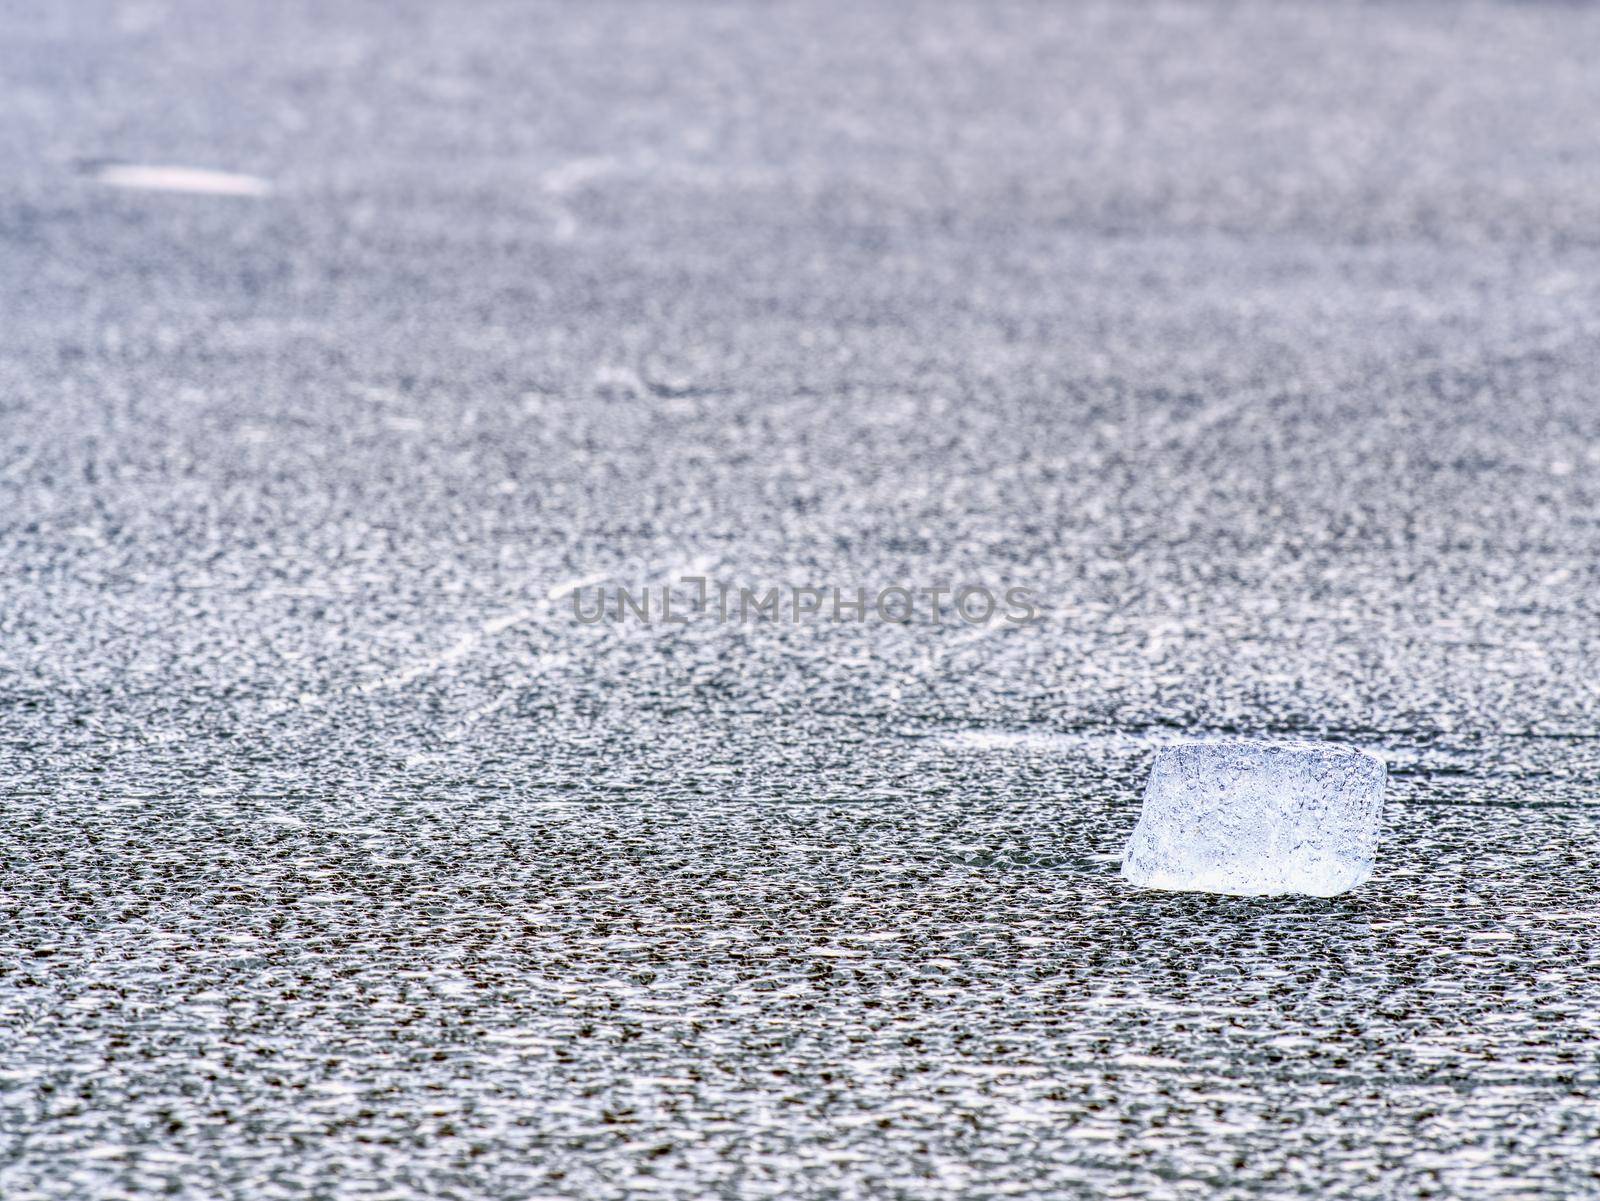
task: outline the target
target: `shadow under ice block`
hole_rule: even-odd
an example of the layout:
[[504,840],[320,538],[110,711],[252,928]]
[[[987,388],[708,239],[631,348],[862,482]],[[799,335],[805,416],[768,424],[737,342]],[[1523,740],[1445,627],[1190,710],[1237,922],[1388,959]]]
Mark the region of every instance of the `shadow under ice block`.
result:
[[1133,884],[1152,888],[1243,895],[1305,894],[1330,897],[1365,883],[1373,869],[1386,769],[1378,757],[1352,748],[1305,742],[1212,741],[1173,745],[1160,749],[1145,792],[1141,814],[1122,861],[1122,876]]

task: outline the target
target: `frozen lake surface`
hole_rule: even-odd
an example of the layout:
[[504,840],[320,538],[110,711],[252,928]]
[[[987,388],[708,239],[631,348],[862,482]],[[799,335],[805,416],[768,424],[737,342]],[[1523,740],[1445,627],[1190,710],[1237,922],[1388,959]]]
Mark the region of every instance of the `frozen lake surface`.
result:
[[[124,1197],[801,1197],[1581,1195],[1600,1171],[1600,524],[1599,11],[1578,6],[1053,6],[373,5],[24,3],[0,14],[8,135],[0,140],[0,798],[0,1196],[23,1201]],[[1376,875],[1342,898],[1255,900],[1135,891],[1116,876],[1156,746],[1191,735],[1324,739],[1374,750],[1390,767]],[[572,594],[692,574],[742,586],[1027,586],[1047,604],[1036,626],[577,622]]]

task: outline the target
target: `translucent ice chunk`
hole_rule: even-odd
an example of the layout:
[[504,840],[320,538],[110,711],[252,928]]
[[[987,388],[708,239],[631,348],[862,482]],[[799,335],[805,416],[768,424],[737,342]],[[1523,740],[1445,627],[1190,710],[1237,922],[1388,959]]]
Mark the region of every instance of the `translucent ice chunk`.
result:
[[1123,859],[1122,877],[1144,887],[1244,895],[1303,894],[1332,897],[1367,881],[1372,872],[1386,770],[1382,761],[1369,753],[1334,745],[1300,742],[1270,743],[1218,741],[1178,744],[1160,749],[1145,792],[1141,814]]

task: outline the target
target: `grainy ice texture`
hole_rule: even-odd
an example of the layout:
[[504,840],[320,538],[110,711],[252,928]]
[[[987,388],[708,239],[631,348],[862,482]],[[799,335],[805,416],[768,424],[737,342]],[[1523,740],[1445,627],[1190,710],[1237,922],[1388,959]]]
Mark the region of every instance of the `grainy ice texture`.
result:
[[[429,0],[7,0],[0,4],[0,1177],[2,1201],[843,1198],[1586,1197],[1600,1190],[1600,267],[1600,8],[1575,4],[1013,3]],[[1374,749],[1391,768],[1379,872],[1341,898],[1237,898],[1130,888],[1116,873],[1158,748],[1194,737],[1315,739]],[[753,586],[1021,585],[1042,599],[1037,625],[939,623],[577,622],[570,596],[685,576]]]
[[1139,820],[1123,857],[1122,876],[1144,887],[1248,896],[1292,893],[1332,897],[1355,887],[1371,876],[1381,813],[1385,768],[1380,758],[1348,748],[1303,742],[1265,743],[1234,740],[1178,744],[1159,750],[1143,798]]

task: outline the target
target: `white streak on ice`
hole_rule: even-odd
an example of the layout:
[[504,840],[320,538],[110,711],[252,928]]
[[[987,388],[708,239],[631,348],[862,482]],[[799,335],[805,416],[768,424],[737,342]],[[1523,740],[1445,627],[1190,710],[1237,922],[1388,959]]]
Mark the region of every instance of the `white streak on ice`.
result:
[[[485,642],[519,625],[526,623],[552,611],[558,601],[585,587],[601,584],[616,577],[614,573],[599,572],[558,582],[547,589],[542,599],[535,604],[482,622],[443,652],[426,658],[398,671],[363,682],[357,689],[364,694],[398,688],[463,660]],[[706,571],[717,562],[714,557],[703,556],[670,569],[661,578],[672,583],[684,576],[694,576]]]
[[268,195],[272,190],[272,183],[259,177],[204,168],[130,164],[112,164],[100,167],[95,176],[99,183],[122,188],[241,197],[259,197]]

